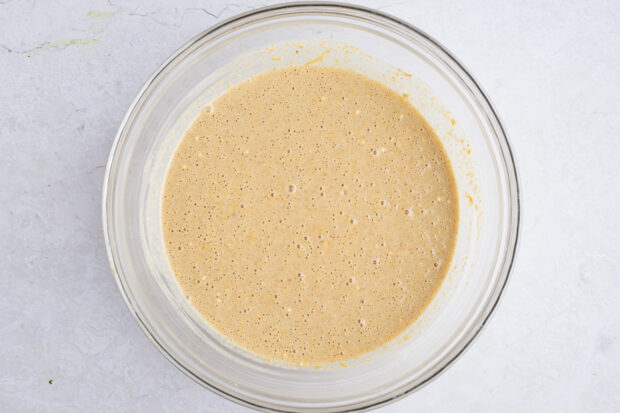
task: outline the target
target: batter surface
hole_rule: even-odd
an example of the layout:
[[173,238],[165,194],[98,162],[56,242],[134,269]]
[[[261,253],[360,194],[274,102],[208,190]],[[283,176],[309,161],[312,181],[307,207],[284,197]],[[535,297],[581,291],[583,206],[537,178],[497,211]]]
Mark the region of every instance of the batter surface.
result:
[[201,113],[186,133],[172,160],[165,185],[162,218],[166,247],[174,273],[187,298],[208,323],[233,342],[266,358],[304,364],[340,361],[359,356],[391,340],[412,323],[426,307],[441,284],[450,263],[455,244],[458,216],[456,188],[450,162],[433,130],[407,100],[380,83],[351,71],[332,68],[305,66],[277,70],[258,75],[228,90]]

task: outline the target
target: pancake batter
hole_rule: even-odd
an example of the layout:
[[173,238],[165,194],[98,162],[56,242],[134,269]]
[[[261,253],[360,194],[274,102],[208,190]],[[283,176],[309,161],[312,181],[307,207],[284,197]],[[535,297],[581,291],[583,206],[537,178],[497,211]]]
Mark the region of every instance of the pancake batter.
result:
[[458,211],[455,181],[448,157],[433,130],[407,100],[380,83],[352,71],[322,67],[305,66],[277,70],[258,75],[228,90],[201,113],[186,133],[172,160],[165,185],[163,204],[163,227],[168,256],[176,277],[187,298],[209,324],[234,343],[267,358],[302,364],[342,361],[368,352],[396,337],[420,315],[438,289],[448,269],[455,245]]

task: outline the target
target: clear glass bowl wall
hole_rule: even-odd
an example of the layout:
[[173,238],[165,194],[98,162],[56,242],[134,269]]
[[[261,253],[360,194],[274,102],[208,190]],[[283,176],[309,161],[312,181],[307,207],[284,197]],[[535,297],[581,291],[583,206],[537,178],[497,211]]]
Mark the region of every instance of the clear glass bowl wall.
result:
[[[368,9],[335,4],[295,4],[275,6],[236,17],[202,33],[174,54],[145,85],[125,116],[114,143],[106,173],[103,204],[104,232],[114,275],[129,308],[148,337],[170,361],[194,380],[228,398],[258,408],[291,411],[326,411],[367,409],[394,400],[418,388],[439,374],[463,351],[483,326],[496,305],[507,280],[514,257],[519,223],[519,203],[516,170],[504,131],[489,101],[469,74],[446,50],[422,32],[396,19]],[[282,42],[305,41],[309,39],[345,42],[383,62],[421,78],[456,120],[460,133],[458,142],[444,142],[452,159],[459,188],[460,214],[459,238],[453,267],[432,304],[405,337],[343,368],[336,366],[319,370],[312,368],[290,368],[264,362],[224,341],[200,319],[183,298],[168,265],[163,244],[160,221],[162,184],[169,160],[182,135],[178,127],[188,125],[197,112],[190,107],[209,91],[216,93],[226,75],[218,70],[227,67],[241,55]],[[468,161],[453,159],[462,148],[468,149]]]

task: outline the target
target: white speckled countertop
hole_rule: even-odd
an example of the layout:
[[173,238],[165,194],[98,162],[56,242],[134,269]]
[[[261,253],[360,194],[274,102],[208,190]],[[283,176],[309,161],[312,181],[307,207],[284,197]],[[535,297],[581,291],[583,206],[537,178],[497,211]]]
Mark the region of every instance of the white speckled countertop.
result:
[[[115,132],[132,98],[160,63],[191,37],[222,19],[267,3],[249,0],[221,2],[211,0],[151,1],[86,0],[39,1],[0,0],[0,341],[0,411],[171,411],[242,412],[249,411],[200,387],[165,360],[143,334],[127,310],[110,273],[102,237],[100,203],[104,164]],[[425,1],[363,1],[415,24],[438,39],[472,71],[495,103],[511,138],[521,176],[524,211],[521,242],[515,271],[499,309],[477,341],[445,374],[421,391],[381,410],[385,412],[439,411],[456,412],[537,411],[564,412],[620,412],[620,155],[620,4],[616,1]]]

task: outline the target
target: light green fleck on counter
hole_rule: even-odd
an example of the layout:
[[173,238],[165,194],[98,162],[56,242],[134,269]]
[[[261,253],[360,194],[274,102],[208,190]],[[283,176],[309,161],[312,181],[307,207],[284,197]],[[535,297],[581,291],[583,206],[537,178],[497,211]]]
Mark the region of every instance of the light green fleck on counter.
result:
[[28,52],[28,57],[31,57],[31,55],[50,50],[60,49],[64,49],[71,46],[82,46],[99,43],[99,39],[93,38],[70,38],[68,39],[61,39],[45,43]]
[[99,43],[99,40],[95,38],[76,38],[72,39],[62,39],[51,42],[44,47],[45,49],[54,48],[62,48],[70,46],[79,45],[87,45],[97,43]]
[[114,16],[115,14],[115,12],[104,12],[94,11],[90,11],[87,13],[87,17],[96,18],[110,18]]

